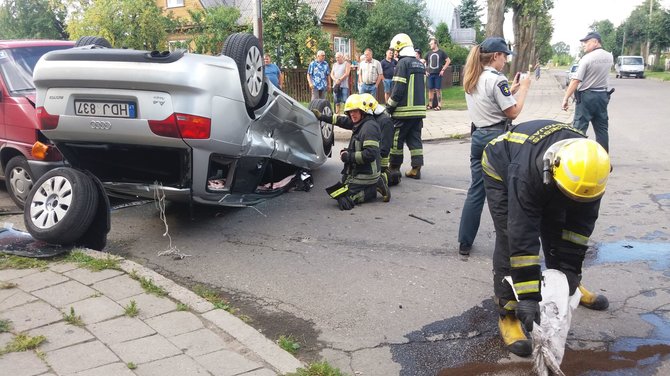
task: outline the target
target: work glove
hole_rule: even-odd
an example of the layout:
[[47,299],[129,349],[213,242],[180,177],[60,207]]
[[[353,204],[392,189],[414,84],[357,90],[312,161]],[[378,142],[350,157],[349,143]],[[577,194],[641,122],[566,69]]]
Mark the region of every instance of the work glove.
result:
[[339,205],[340,210],[350,210],[354,208],[355,204],[355,202],[347,195],[344,195],[337,197],[338,207]]
[[340,157],[342,162],[348,163],[350,160],[349,156],[349,152],[346,150],[342,150],[340,153]]
[[534,300],[526,299],[528,300],[522,300],[517,303],[516,312],[516,316],[521,322],[524,326],[527,331],[530,332],[532,331],[534,322],[540,325],[540,311],[539,302]]

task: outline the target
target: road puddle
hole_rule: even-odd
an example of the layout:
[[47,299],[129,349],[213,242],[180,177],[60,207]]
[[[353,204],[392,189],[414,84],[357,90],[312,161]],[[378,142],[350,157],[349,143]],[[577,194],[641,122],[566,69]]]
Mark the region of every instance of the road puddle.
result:
[[[652,243],[635,241],[624,240],[622,241],[607,243],[599,243],[595,245],[596,252],[595,257],[587,257],[587,264],[622,263],[636,261],[647,261],[652,269],[665,272],[670,274],[670,243],[664,242],[656,242]],[[669,235],[661,232],[655,232],[648,235],[649,238],[661,238],[666,237]]]

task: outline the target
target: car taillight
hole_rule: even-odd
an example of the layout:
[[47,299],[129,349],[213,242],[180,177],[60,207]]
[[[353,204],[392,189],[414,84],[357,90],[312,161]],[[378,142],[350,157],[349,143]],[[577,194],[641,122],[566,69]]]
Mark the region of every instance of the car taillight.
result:
[[211,124],[211,120],[208,118],[185,114],[176,113],[163,120],[149,120],[148,123],[153,133],[162,136],[175,138],[196,139],[208,139],[210,136]]
[[38,107],[36,110],[36,114],[40,128],[40,129],[45,130],[49,130],[54,129],[57,127],[59,119],[59,115],[52,115],[47,112],[44,107]]
[[210,136],[211,124],[211,120],[208,118],[184,114],[175,114],[176,116],[178,126],[182,137],[186,139],[208,139]]

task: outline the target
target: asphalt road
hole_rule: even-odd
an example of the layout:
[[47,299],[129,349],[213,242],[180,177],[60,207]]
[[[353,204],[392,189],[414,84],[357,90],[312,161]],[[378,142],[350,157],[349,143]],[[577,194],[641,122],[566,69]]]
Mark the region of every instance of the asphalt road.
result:
[[[108,251],[136,260],[187,286],[202,284],[215,288],[271,339],[292,334],[303,346],[297,356],[307,362],[323,358],[351,375],[393,375],[478,374],[486,371],[518,375],[528,371],[528,364],[510,365],[498,336],[491,284],[491,257],[493,249],[493,228],[487,208],[470,258],[458,257],[456,233],[469,178],[469,139],[424,144],[426,164],[420,181],[406,179],[392,190],[392,201],[365,204],[349,212],[340,211],[323,189],[338,180],[341,163],[332,159],[313,174],[315,186],[311,192],[291,192],[248,209],[196,207],[192,218],[187,207],[168,204],[166,217],[172,244],[189,257],[182,259],[157,255],[171,244],[153,203],[113,211]],[[608,312],[592,312],[578,308],[569,337],[570,348],[564,364],[574,375],[597,369],[610,374],[667,374],[670,349],[670,203],[670,153],[668,131],[670,84],[649,80],[611,78],[616,91],[610,103],[610,151],[614,168],[592,242],[583,282],[592,289],[607,294],[612,304]],[[11,208],[11,202],[4,191],[0,192],[0,207]],[[6,220],[23,229],[21,216],[6,215]],[[629,362],[621,363],[607,361],[613,353]]]

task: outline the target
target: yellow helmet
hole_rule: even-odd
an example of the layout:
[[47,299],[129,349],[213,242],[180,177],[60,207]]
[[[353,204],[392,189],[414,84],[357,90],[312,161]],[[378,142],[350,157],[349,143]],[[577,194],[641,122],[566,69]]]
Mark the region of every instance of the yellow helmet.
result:
[[413,48],[413,44],[411,39],[407,34],[403,33],[398,33],[400,34],[395,35],[391,41],[389,48],[398,51],[408,46]]
[[554,180],[561,191],[568,197],[576,201],[587,202],[596,200],[604,194],[610,171],[610,160],[608,154],[602,146],[595,141],[583,138],[576,138],[559,141],[553,144],[544,154],[544,159],[549,162]]
[[365,112],[371,115],[374,115],[375,109],[376,109],[378,105],[378,101],[369,93],[365,93],[360,95],[363,102],[363,104],[366,108]]
[[354,110],[358,109],[365,113],[366,113],[367,109],[365,104],[360,94],[351,94],[347,99],[344,106],[344,113]]

